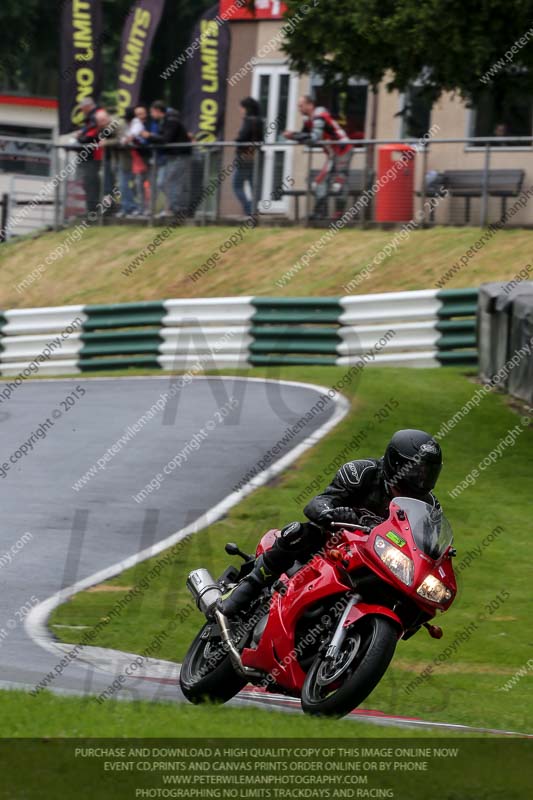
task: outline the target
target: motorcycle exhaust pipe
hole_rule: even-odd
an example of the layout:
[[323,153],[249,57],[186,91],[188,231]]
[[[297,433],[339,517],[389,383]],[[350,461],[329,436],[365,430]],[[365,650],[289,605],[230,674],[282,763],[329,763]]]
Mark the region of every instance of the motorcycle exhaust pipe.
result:
[[195,601],[198,609],[206,616],[211,612],[215,604],[222,594],[220,587],[210,574],[208,570],[202,568],[192,571],[189,575],[186,582],[187,587]]
[[229,657],[236,672],[247,678],[263,678],[265,674],[250,667],[244,666],[239,653],[232,640],[231,633],[229,629],[226,617],[217,609],[214,613],[214,616],[219,625],[222,637],[227,649]]
[[194,599],[199,610],[208,618],[214,616],[219,625],[222,638],[231,661],[236,671],[244,677],[249,678],[259,678],[264,677],[263,673],[243,665],[239,653],[232,640],[231,633],[226,618],[220,611],[215,609],[215,604],[222,594],[220,587],[212,577],[208,570],[201,568],[190,573],[186,581],[186,585]]

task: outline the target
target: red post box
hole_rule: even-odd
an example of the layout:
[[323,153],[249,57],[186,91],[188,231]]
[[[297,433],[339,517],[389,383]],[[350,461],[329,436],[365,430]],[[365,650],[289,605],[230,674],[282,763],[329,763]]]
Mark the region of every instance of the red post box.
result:
[[381,181],[376,193],[375,212],[375,221],[380,222],[407,222],[413,218],[414,208],[414,195],[415,149],[409,145],[405,144],[389,144],[378,147],[377,181]]

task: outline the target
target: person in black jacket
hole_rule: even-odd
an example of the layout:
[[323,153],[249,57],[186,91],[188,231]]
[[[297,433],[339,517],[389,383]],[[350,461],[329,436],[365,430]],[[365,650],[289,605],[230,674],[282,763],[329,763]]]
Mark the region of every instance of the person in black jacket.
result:
[[[251,216],[253,210],[251,197],[254,197],[254,191],[257,192],[258,187],[254,187],[254,167],[255,159],[260,157],[259,145],[263,142],[264,134],[263,120],[260,115],[260,105],[253,97],[245,97],[240,103],[243,119],[241,127],[236,138],[236,142],[251,143],[255,144],[238,146],[236,157],[236,168],[233,174],[233,188],[246,216]],[[249,195],[246,191],[247,186],[249,187]]]
[[220,611],[230,617],[247,609],[250,603],[261,591],[294,565],[296,560],[303,563],[323,546],[333,521],[374,526],[388,516],[390,500],[400,496],[422,500],[435,508],[441,508],[433,492],[442,467],[442,453],[439,444],[426,432],[413,429],[396,431],[387,447],[383,458],[375,459],[360,459],[348,462],[341,467],[328,487],[309,502],[303,512],[311,522],[304,523],[294,522],[284,527],[272,548],[256,560],[253,570],[227,595],[219,602]]
[[[161,216],[174,215],[188,207],[189,185],[189,168],[191,152],[191,147],[162,148],[156,154],[158,169],[157,189],[163,189],[166,199],[166,209],[161,212]],[[191,142],[191,138],[180,120],[179,114],[175,109],[167,108],[165,102],[157,100],[150,105],[150,115],[153,121],[152,130],[146,130],[142,134],[146,142],[151,143],[171,144],[175,143],[183,145]]]

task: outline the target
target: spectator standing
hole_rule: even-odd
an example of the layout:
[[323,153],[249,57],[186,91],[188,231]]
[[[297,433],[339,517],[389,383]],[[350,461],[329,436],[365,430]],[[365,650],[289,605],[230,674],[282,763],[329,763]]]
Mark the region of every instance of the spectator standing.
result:
[[103,152],[100,143],[100,134],[96,116],[98,108],[92,97],[86,97],[81,100],[80,105],[84,118],[82,128],[73,134],[81,145],[88,145],[84,150],[84,159],[78,163],[77,171],[84,188],[87,213],[96,212],[100,195],[100,168]]
[[136,107],[134,112],[136,121],[135,126],[136,133],[133,134],[132,140],[132,144],[139,145],[132,150],[132,169],[135,185],[136,203],[139,209],[139,213],[149,213],[149,188],[145,189],[145,183],[148,171],[149,154],[146,149],[146,143],[143,135],[148,121],[148,112],[145,106],[140,105]]
[[253,97],[245,97],[240,102],[242,118],[242,125],[236,137],[236,142],[254,143],[248,146],[242,145],[237,147],[236,160],[236,168],[233,174],[233,190],[241,205],[244,213],[248,218],[253,212],[252,199],[257,200],[258,186],[254,186],[254,170],[255,160],[261,158],[260,147],[264,138],[264,124],[260,114],[260,105]]
[[327,198],[334,180],[341,183],[343,195],[348,191],[348,174],[353,145],[349,144],[334,144],[348,138],[346,133],[325,107],[317,107],[310,95],[304,95],[299,99],[298,107],[304,118],[303,128],[300,132],[285,131],[283,135],[287,138],[295,141],[309,143],[326,142],[322,145],[327,157],[324,167],[316,178],[314,219],[327,216]]
[[[191,147],[166,148],[156,152],[158,179],[157,177],[157,189],[162,188],[166,198],[166,207],[159,216],[167,216],[176,215],[187,208],[189,204],[188,200],[189,192],[188,182]],[[161,144],[186,144],[191,142],[191,138],[180,120],[178,112],[172,108],[167,108],[164,102],[159,100],[153,102],[150,107],[150,116],[153,124],[142,135],[148,143]]]
[[[118,119],[112,119],[108,112],[104,109],[97,109],[95,116],[97,126],[101,152],[101,162],[103,165],[103,198],[107,209],[115,205],[115,176],[118,170],[119,165],[118,161],[119,157],[119,153],[115,146],[120,145],[120,136],[123,129],[123,123]],[[115,149],[107,149],[108,145],[114,145]]]
[[[154,210],[157,206],[157,197],[164,191],[164,186],[166,159],[166,155],[164,151],[151,148],[146,148],[146,157],[149,168],[149,175],[150,197],[153,202]],[[159,136],[161,127],[160,121],[153,118],[148,112],[144,125],[144,131],[141,135],[145,146],[153,144],[152,136]]]
[[121,209],[117,216],[124,216],[137,215],[139,211],[134,192],[133,155],[134,151],[131,146],[144,129],[142,122],[136,117],[133,108],[126,108],[124,118],[120,133],[120,143],[123,149],[117,150],[117,160],[119,175],[119,185],[121,197]]

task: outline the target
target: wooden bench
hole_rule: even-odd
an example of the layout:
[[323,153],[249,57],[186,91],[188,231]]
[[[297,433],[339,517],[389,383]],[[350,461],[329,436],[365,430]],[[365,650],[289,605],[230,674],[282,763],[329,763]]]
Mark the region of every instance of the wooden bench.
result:
[[[350,205],[354,205],[356,199],[362,195],[372,184],[374,179],[374,175],[373,171],[367,171],[363,169],[356,169],[348,171],[348,184],[347,191],[344,186],[337,189],[331,188],[327,195],[328,198],[338,198],[345,197]],[[299,206],[299,201],[301,197],[306,197],[308,193],[308,187],[301,189],[284,189],[277,194],[277,199],[284,196],[293,197],[295,201],[295,221],[298,223],[300,219]],[[311,184],[315,182],[321,170],[315,169],[310,172]],[[336,182],[333,178],[332,185]]]
[[[450,197],[465,197],[465,222],[470,223],[471,199],[483,197],[485,188],[485,170],[446,170],[435,175],[424,193],[417,191],[417,196],[436,197],[443,188],[448,190]],[[505,217],[507,206],[507,198],[516,197],[521,193],[525,171],[520,169],[495,169],[488,171],[487,190],[487,196],[501,198],[501,220]],[[430,219],[433,223],[434,213],[434,208],[430,213]]]

